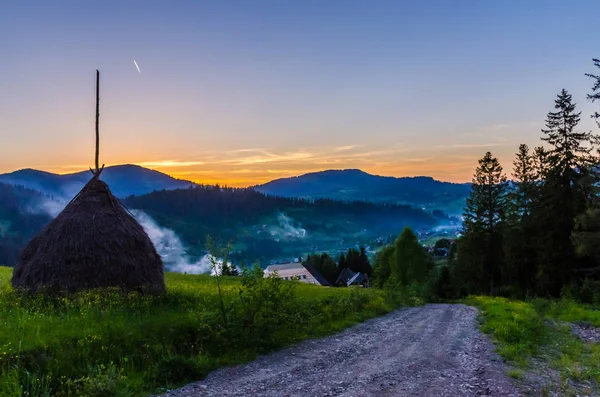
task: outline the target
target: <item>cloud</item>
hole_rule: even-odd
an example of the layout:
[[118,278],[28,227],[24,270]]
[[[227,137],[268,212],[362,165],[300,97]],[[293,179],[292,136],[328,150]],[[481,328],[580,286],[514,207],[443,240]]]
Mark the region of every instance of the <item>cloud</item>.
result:
[[463,149],[482,148],[505,146],[512,145],[512,143],[507,142],[503,143],[495,142],[490,142],[488,143],[462,143],[446,145],[439,145],[435,146],[436,149],[443,150]]
[[224,160],[221,162],[236,165],[248,165],[269,163],[308,159],[314,156],[314,154],[307,151],[285,152],[279,154],[267,151],[260,151],[258,154],[250,156]]
[[158,161],[151,161],[136,163],[141,166],[148,167],[187,167],[200,165],[204,165],[206,163],[202,161],[188,161],[166,160],[162,160]]
[[333,151],[337,152],[344,151],[352,150],[353,149],[362,146],[360,145],[349,145],[345,146],[342,146],[334,148]]

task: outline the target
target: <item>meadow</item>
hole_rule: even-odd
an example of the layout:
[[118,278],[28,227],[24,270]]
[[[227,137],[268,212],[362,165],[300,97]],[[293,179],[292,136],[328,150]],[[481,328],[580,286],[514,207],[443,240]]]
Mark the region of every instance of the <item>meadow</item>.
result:
[[[199,380],[218,367],[242,363],[262,354],[308,338],[329,334],[361,321],[389,312],[400,304],[378,289],[330,288],[285,281],[275,278],[263,278],[260,270],[250,271],[243,277],[220,277],[221,295],[215,277],[166,273],[167,294],[160,296],[145,296],[117,291],[90,291],[62,297],[50,297],[42,295],[26,295],[14,291],[10,286],[11,268],[0,268],[0,396],[139,396],[163,392],[191,381]],[[419,303],[417,298],[405,302]]]

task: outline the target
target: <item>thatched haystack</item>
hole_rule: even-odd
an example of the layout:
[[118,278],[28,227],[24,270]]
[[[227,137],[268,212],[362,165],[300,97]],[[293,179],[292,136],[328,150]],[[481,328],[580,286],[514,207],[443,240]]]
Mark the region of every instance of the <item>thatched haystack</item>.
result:
[[112,194],[107,184],[100,180],[98,172],[56,218],[43,229],[25,248],[13,272],[12,285],[16,288],[38,291],[43,290],[49,291],[72,292],[96,288],[117,287],[127,291],[136,290],[147,292],[165,292],[165,286],[162,260],[145,231],[132,216]]

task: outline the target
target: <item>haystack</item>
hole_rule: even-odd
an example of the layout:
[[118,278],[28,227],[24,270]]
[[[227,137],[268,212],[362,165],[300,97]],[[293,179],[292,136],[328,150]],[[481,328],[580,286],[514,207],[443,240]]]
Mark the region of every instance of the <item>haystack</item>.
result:
[[[166,290],[164,280],[163,263],[153,244],[142,227],[111,192],[107,184],[99,179],[102,170],[98,166],[98,128],[96,128],[96,169],[92,171],[93,177],[54,220],[50,223],[29,243],[22,253],[13,273],[12,284],[15,288],[37,291],[41,290],[61,292],[72,292],[97,288],[117,287],[127,291],[162,292]],[[97,72],[97,89],[99,78]]]
[[145,231],[122,205],[112,194],[107,184],[94,176],[66,208],[33,239],[24,250],[13,272],[12,285],[16,288],[72,292],[82,290],[107,287],[119,287],[125,290],[142,290],[152,292],[160,292],[165,291],[164,277],[162,260]]

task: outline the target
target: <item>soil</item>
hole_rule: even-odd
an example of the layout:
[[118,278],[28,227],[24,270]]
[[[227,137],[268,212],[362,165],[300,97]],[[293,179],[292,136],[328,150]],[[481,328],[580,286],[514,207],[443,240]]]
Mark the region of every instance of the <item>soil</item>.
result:
[[399,310],[385,316],[367,321],[335,335],[317,340],[307,340],[294,346],[259,358],[249,364],[215,370],[204,380],[167,393],[167,397],[212,396],[361,396],[492,396],[496,397],[523,396],[506,374],[508,368],[495,353],[489,338],[478,331],[477,309],[461,304],[431,304],[424,306]]

